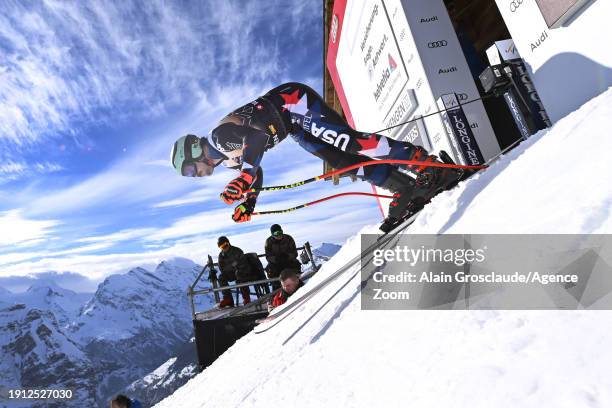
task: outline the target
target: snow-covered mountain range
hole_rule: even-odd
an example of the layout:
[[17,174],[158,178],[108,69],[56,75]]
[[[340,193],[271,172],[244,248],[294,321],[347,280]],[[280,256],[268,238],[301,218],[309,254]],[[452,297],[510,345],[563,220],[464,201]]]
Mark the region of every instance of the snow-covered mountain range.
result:
[[[160,263],[153,272],[137,267],[125,274],[111,275],[101,282],[95,294],[82,294],[61,287],[49,279],[38,281],[23,293],[13,293],[0,287],[0,348],[3,357],[0,363],[0,395],[4,396],[8,388],[39,387],[69,388],[79,393],[73,401],[57,403],[57,406],[107,406],[109,398],[115,393],[125,392],[147,404],[158,402],[197,374],[197,361],[193,339],[193,328],[186,290],[202,267],[187,259],[176,258]],[[313,251],[318,264],[324,263],[340,247],[333,244],[324,244]],[[214,306],[212,298],[198,297],[198,311]],[[38,405],[28,402],[23,404],[13,403],[9,407],[29,407]],[[200,288],[210,284],[204,279],[199,284]],[[41,403],[40,407],[55,406]]]
[[[109,397],[145,375],[181,351],[192,335],[191,315],[185,290],[202,267],[186,259],[176,258],[159,264],[153,272],[138,267],[122,275],[111,275],[103,281],[93,295],[77,294],[48,281],[39,282],[33,285],[24,293],[16,294],[3,290],[0,314],[0,347],[3,357],[0,363],[0,392],[9,388],[40,387],[69,388],[78,393],[77,399],[57,406],[107,406]],[[29,401],[24,406],[33,406]]]

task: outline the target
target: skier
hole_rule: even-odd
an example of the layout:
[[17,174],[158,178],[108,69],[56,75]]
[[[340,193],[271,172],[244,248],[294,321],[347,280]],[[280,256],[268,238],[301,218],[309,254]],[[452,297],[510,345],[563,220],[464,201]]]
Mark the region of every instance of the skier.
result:
[[[230,282],[235,281],[238,283],[246,283],[245,278],[251,275],[250,267],[242,249],[238,247],[231,245],[228,238],[224,236],[219,236],[217,245],[221,250],[218,256],[218,264],[221,273],[219,279],[220,286],[228,286]],[[223,298],[219,304],[219,308],[229,307],[233,307],[234,303],[232,295],[230,290],[222,290]],[[239,288],[245,305],[251,302],[249,286]]]
[[[425,162],[439,162],[437,157],[429,154],[425,149],[407,142],[401,142],[381,135],[360,132],[351,128],[338,113],[331,109],[315,91],[302,83],[286,83],[271,90],[264,95],[225,116],[210,133],[208,137],[200,138],[194,135],[186,135],[176,140],[171,153],[172,163],[178,173],[184,176],[195,177],[210,176],[219,164],[240,171],[240,175],[228,183],[220,197],[226,204],[239,203],[235,208],[232,218],[235,222],[249,221],[254,210],[258,192],[244,193],[251,188],[260,188],[263,184],[263,172],[260,163],[265,152],[280,143],[289,135],[307,151],[327,162],[334,168],[340,168],[378,158],[413,160]],[[455,169],[425,166],[399,166],[381,164],[356,169],[349,173],[361,179],[393,192],[393,199],[390,205],[388,216],[380,227],[385,232],[391,230],[405,217],[421,209],[433,196],[447,188],[461,177],[462,172]]]
[[[299,271],[301,269],[301,265],[297,258],[298,255],[294,239],[289,234],[284,234],[281,226],[277,224],[273,224],[270,228],[271,236],[266,239],[265,246],[265,251],[266,259],[268,263],[266,267],[268,278],[276,278],[280,276],[281,271],[287,268],[295,269]],[[277,282],[272,282],[272,289],[275,290],[282,286]]]
[[296,291],[304,285],[303,281],[300,279],[296,270],[289,268],[282,270],[280,275],[280,279],[282,287],[280,291],[275,295],[272,301],[268,306],[268,312],[275,308],[285,303],[289,297],[293,295]]

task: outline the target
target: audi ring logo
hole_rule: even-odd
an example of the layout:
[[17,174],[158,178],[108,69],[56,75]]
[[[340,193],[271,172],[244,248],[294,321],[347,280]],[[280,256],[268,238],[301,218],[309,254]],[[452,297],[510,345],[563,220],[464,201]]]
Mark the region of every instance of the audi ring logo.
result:
[[437,41],[428,43],[428,48],[435,48],[444,47],[448,45],[447,41],[443,40],[439,41]]
[[517,11],[518,8],[523,4],[524,0],[512,0],[510,3],[510,11],[513,12]]
[[339,20],[338,22],[338,16],[334,14],[332,19],[331,32],[331,37],[332,43],[335,43],[337,34]]

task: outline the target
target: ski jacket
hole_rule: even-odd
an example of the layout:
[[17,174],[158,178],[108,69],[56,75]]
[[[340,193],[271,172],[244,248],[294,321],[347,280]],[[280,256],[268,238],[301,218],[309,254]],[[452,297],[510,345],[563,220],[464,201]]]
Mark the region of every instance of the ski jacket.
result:
[[231,245],[227,252],[221,251],[218,257],[218,263],[220,271],[226,281],[234,281],[250,274],[250,269],[246,258],[243,252],[240,248]]
[[300,270],[301,265],[297,259],[298,255],[294,239],[289,234],[283,234],[282,239],[277,239],[272,236],[268,237],[265,243],[265,251],[266,259],[271,267],[272,268],[279,271],[285,268],[292,268]]
[[242,106],[221,119],[216,127],[212,130],[210,139],[215,148],[224,154],[228,158],[222,162],[222,166],[246,172],[256,178],[251,188],[260,188],[263,184],[263,171],[260,165],[264,152],[278,144],[287,137],[288,133],[286,125],[276,104],[266,96],[262,96],[254,101]]
[[[292,294],[288,294],[284,289],[281,289],[279,293],[277,293],[273,299],[272,304],[273,308],[279,306],[283,304],[287,301],[288,298],[292,296]],[[300,280],[296,292],[304,285],[303,281]]]

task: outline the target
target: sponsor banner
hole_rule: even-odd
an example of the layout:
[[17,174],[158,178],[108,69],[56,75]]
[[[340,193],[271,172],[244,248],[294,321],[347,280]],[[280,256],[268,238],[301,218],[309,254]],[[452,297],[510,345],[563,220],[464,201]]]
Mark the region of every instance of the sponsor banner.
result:
[[513,40],[508,40],[498,41],[487,50],[487,55],[492,66],[503,64],[510,67],[514,81],[514,85],[521,98],[528,106],[529,112],[534,122],[535,128],[532,132],[546,128],[552,125],[545,108],[538,94],[527,69],[517,50]]
[[[420,102],[427,108],[431,107],[430,113],[438,109],[436,101],[441,95],[454,93],[461,97],[463,102],[477,100],[480,96],[445,6],[443,0],[407,0],[402,2],[404,10],[418,54],[425,71],[427,86],[433,98]],[[474,136],[484,157],[489,159],[501,151],[483,104],[479,101],[464,105],[464,112],[470,124],[478,124],[473,130]],[[432,131],[428,129],[433,145],[437,145],[435,139],[445,139],[436,136],[440,131]],[[442,147],[444,143],[434,151],[437,152],[443,149],[449,151],[450,146]],[[440,133],[441,136],[447,131],[443,128]],[[423,115],[428,114],[422,110]]]
[[[455,93],[463,101],[477,100],[480,96],[444,4],[442,0],[335,0],[327,61],[327,66],[350,124],[358,130],[365,132],[378,132],[398,140],[405,140],[424,147],[435,155],[444,149],[459,163],[462,159],[461,155],[454,157],[459,151],[451,146],[441,115],[432,113],[438,110],[436,101],[440,95]],[[470,128],[483,156],[488,160],[501,150],[481,101],[476,101],[465,106],[466,125]]]
[[532,133],[523,114],[516,96],[513,90],[510,90],[504,93],[504,98],[509,109],[511,113],[517,127],[523,139],[526,139],[530,137]]
[[[612,1],[600,0],[585,2],[570,0],[496,0],[496,3],[537,90],[540,98],[552,123],[574,111],[589,100],[607,90],[612,84],[612,75],[609,70],[612,65],[612,55],[609,51],[609,38],[612,38],[612,26],[609,22],[612,11]],[[552,21],[562,14],[564,10],[570,10],[572,18],[565,21],[564,26],[558,29],[552,28],[558,25]]]
[[[361,307],[365,310],[431,310],[582,310],[612,310],[612,236],[603,234],[579,235],[561,234],[490,234],[399,234],[392,244],[376,250],[362,259],[361,280]],[[379,235],[364,233],[361,237],[362,248],[368,248],[376,243]]]
[[[378,0],[364,1],[349,1],[346,4],[342,19],[343,23],[335,60],[327,62],[333,64],[343,85],[346,101],[353,113],[356,129],[364,131],[375,131],[385,128],[388,123],[397,121],[398,116],[406,117],[405,111],[412,115],[419,104],[409,86],[410,75],[404,57],[399,49],[397,38],[398,34],[389,19],[386,2]],[[336,87],[338,81],[334,80]]]
[[459,163],[469,165],[480,165],[486,163],[476,141],[471,127],[455,93],[441,96],[438,100],[438,106],[445,111],[443,117],[447,129],[448,135],[452,140],[452,144],[455,149],[459,151],[462,159]]
[[545,108],[537,92],[524,63],[522,60],[514,60],[511,65],[513,76],[519,80],[515,80],[517,90],[521,95],[523,99],[527,102],[530,112],[535,124],[536,130],[540,130],[552,126]]

